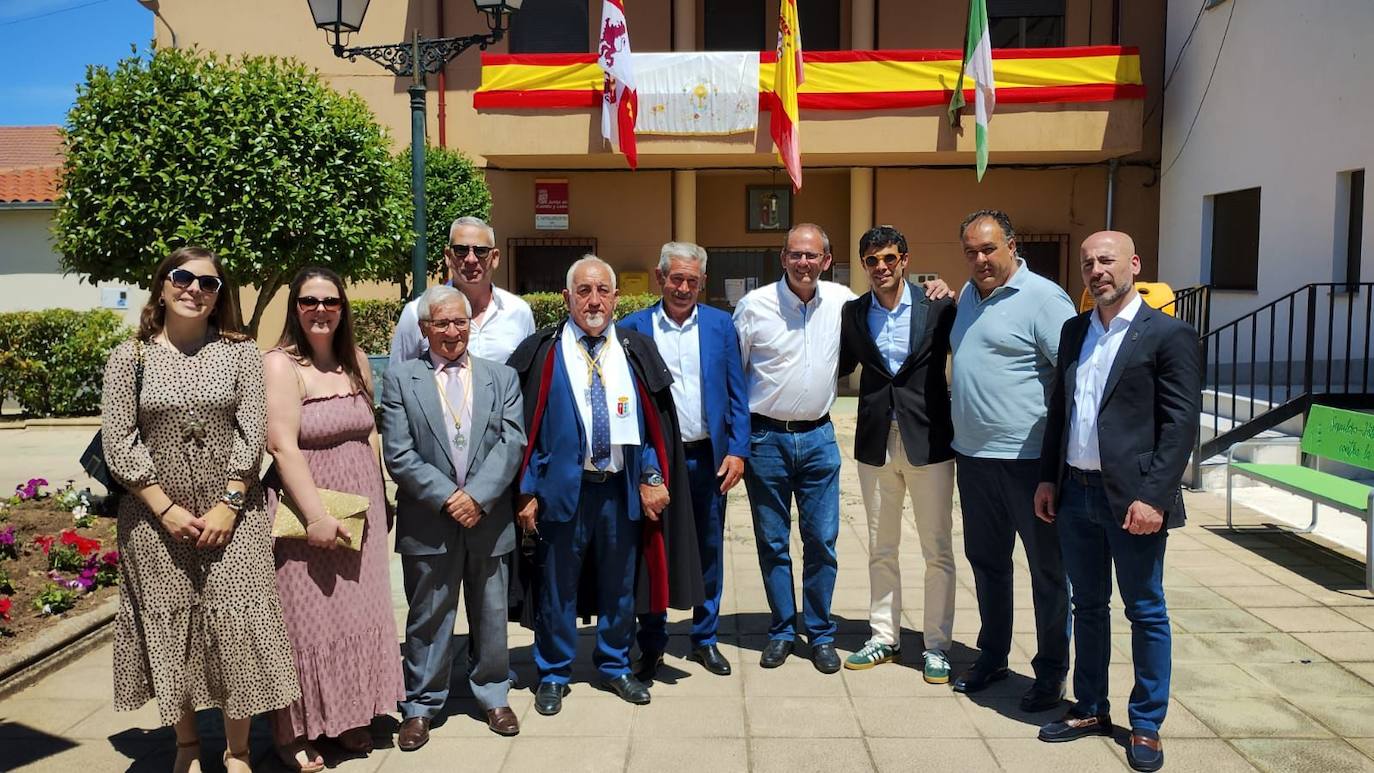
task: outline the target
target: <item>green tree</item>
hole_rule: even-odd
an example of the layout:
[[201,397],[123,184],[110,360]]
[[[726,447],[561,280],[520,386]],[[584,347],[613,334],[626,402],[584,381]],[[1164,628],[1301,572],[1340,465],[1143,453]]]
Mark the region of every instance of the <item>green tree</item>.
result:
[[[427,146],[425,153],[425,174],[427,274],[433,276],[444,270],[443,251],[448,242],[449,227],[456,218],[468,216],[488,220],[491,208],[491,196],[483,172],[464,154],[457,150]],[[381,282],[392,282],[401,286],[401,299],[409,298],[408,288],[411,277],[411,251],[414,238],[409,238],[392,262],[375,264],[376,271],[365,278]],[[403,203],[413,228],[413,198],[408,186],[411,174],[411,150],[408,145],[396,158],[396,168],[408,183]]]
[[361,98],[334,92],[315,72],[292,60],[270,57],[223,58],[180,49],[162,49],[122,60],[114,69],[90,67],[65,127],[67,154],[55,231],[64,269],[88,274],[94,280],[115,280],[147,286],[153,267],[175,247],[197,243],[219,253],[235,286],[255,285],[261,291],[253,308],[242,310],[253,334],[272,296],[305,264],[328,265],[346,277],[370,276],[409,243],[406,184],[392,157],[387,136]]

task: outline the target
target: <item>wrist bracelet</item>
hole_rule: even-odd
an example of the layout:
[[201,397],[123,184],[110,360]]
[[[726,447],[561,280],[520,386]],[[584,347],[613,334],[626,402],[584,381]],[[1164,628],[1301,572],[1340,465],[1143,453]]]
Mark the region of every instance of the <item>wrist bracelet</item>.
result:
[[169,504],[156,516],[160,519],[165,516],[167,512],[175,506],[175,502],[169,502]]

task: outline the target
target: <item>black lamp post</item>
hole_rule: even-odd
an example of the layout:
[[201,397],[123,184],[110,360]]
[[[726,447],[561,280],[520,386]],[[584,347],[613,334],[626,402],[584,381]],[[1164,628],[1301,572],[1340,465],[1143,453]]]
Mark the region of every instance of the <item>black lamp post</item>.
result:
[[417,29],[411,42],[349,48],[344,44],[347,36],[360,30],[370,0],[308,0],[316,28],[325,30],[335,56],[353,61],[360,56],[373,60],[398,76],[413,76],[414,82],[408,89],[412,114],[412,189],[415,213],[414,220],[415,242],[412,255],[413,284],[412,298],[424,293],[427,283],[427,264],[424,175],[425,164],[426,74],[438,72],[449,61],[473,46],[484,49],[501,39],[508,28],[509,15],[521,8],[523,0],[473,0],[477,10],[486,14],[489,32],[457,37],[421,39]]

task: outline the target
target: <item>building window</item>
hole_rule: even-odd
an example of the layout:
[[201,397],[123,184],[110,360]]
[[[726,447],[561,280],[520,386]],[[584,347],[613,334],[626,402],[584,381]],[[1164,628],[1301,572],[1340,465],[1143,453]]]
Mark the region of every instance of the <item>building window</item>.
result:
[[1338,219],[1337,240],[1337,277],[1347,285],[1347,292],[1357,292],[1361,279],[1363,208],[1365,171],[1361,169],[1340,173],[1337,206],[1338,217],[1345,218],[1342,224]]
[[798,4],[799,22],[801,29],[803,51],[830,51],[847,49],[849,47],[841,44],[841,10],[839,0],[808,0]]
[[1023,259],[1031,271],[1057,284],[1063,285],[1065,281],[1069,239],[1069,234],[1024,234],[1016,237],[1017,256]]
[[[765,41],[765,13],[764,2],[742,2],[738,0],[705,0],[703,7],[704,32],[702,49],[709,51],[748,51],[771,50],[776,46]],[[806,28],[803,22],[803,35]]]
[[1214,288],[1222,290],[1257,290],[1261,194],[1260,187],[1225,193],[1211,196],[1210,281]]
[[1063,47],[1065,42],[1064,0],[987,0],[989,32],[993,48],[1024,48]]
[[552,53],[585,53],[589,51],[588,37],[589,29],[589,6],[586,0],[525,0],[521,12],[511,16],[509,39],[509,51],[513,54]]

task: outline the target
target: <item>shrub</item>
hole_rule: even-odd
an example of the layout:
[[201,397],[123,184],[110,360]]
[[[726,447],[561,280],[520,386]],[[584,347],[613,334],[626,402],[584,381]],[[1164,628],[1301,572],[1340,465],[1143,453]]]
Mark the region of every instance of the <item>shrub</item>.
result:
[[59,614],[74,607],[80,595],[77,591],[49,583],[33,601],[33,608],[45,616]]
[[357,345],[369,354],[388,354],[396,323],[399,319],[405,302],[398,300],[356,300],[350,302],[353,315],[354,331]]
[[96,414],[99,410],[104,366],[112,349],[130,334],[120,317],[110,310],[77,311],[66,309],[50,309],[41,311],[0,313],[0,398],[12,397],[28,415],[42,417]]
[[[537,330],[560,322],[567,314],[562,294],[556,293],[530,293],[521,297],[530,305]],[[649,307],[660,300],[660,296],[649,293],[623,295],[619,297],[614,316],[618,320],[636,311]]]

